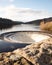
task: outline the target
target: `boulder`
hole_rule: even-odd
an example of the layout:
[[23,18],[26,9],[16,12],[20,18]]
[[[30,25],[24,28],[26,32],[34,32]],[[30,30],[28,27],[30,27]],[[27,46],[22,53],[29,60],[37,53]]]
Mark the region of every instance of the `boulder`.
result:
[[39,42],[38,43],[29,45],[24,48],[17,49],[12,52],[10,52],[0,53],[0,65],[52,65],[52,38]]

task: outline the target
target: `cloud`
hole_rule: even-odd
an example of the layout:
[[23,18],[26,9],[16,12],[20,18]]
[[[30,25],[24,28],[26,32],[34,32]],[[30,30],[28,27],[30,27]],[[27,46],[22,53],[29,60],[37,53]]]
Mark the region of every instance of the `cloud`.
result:
[[14,2],[14,0],[9,0],[10,2]]
[[39,11],[33,10],[29,8],[17,8],[16,6],[12,5],[5,7],[0,7],[0,17],[12,19],[13,20],[22,21],[26,22],[24,21],[29,21],[39,19],[47,17],[51,17],[52,15],[51,15],[46,11]]
[[9,2],[10,3],[14,2],[14,0],[0,0],[1,3],[5,2]]

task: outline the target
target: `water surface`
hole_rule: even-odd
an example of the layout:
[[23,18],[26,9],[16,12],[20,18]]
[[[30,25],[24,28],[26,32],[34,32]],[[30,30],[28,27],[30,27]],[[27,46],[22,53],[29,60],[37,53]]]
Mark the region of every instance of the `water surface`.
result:
[[[17,31],[39,31],[40,29],[38,28],[40,27],[32,24],[20,24],[22,25],[17,25],[12,27],[12,28],[1,30],[0,29],[0,34],[8,32]],[[29,44],[24,44],[12,43],[6,41],[0,40],[0,52],[6,52],[15,50],[15,49],[24,47]]]
[[14,31],[40,31],[40,29],[38,25],[30,24],[20,24],[22,25],[17,25],[12,27],[12,28],[1,30],[0,31],[0,35],[2,33]]

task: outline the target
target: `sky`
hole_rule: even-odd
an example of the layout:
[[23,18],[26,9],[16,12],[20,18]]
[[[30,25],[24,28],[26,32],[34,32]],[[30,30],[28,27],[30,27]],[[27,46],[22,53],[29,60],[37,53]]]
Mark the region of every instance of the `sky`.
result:
[[0,0],[0,17],[7,18],[14,20],[27,21],[37,19],[48,17],[52,17],[52,0]]

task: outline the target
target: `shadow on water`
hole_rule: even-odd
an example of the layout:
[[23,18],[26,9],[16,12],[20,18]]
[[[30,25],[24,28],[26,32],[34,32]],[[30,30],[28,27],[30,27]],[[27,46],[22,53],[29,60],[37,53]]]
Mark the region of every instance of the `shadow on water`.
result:
[[24,47],[30,44],[18,43],[12,43],[6,42],[2,40],[0,40],[0,53],[3,52],[7,52],[12,51],[16,49]]
[[12,25],[7,24],[9,25],[5,24],[7,25],[0,25],[0,30],[5,30],[6,28],[6,30],[11,28],[17,25],[21,25],[22,24],[17,24],[15,25],[16,24]]

